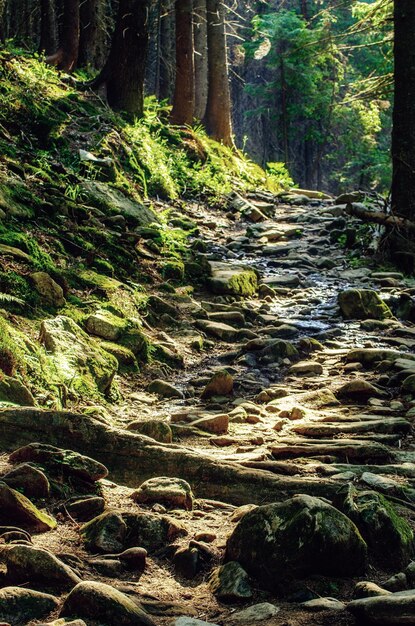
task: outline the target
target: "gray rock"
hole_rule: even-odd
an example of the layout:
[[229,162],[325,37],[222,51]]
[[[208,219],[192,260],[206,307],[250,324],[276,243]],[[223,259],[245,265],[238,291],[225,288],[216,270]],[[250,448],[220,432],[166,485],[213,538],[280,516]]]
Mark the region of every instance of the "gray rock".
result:
[[280,608],[270,603],[260,603],[234,613],[230,616],[231,623],[242,624],[248,624],[248,626],[254,622],[257,622],[270,619],[279,613]]
[[356,599],[389,595],[391,594],[391,592],[382,588],[378,585],[372,582],[366,581],[363,581],[356,583],[353,594],[353,598]]
[[193,494],[190,485],[182,479],[166,477],[154,477],[142,483],[138,490],[134,491],[131,496],[135,502],[142,504],[151,504],[158,503],[171,508],[181,508],[187,510],[192,510],[193,506]]
[[177,618],[174,623],[174,626],[218,626],[218,625],[211,622],[208,622],[191,617],[182,616],[182,617]]
[[49,481],[45,474],[39,469],[27,463],[24,463],[14,468],[0,479],[10,487],[19,491],[28,498],[38,498],[40,499],[49,497],[50,493],[50,486]]
[[140,420],[132,422],[127,426],[127,430],[140,433],[162,443],[171,443],[173,439],[173,434],[170,426],[166,421],[150,419],[152,420]]
[[86,545],[87,549],[93,552],[100,551],[98,552],[118,553],[124,550],[127,531],[127,526],[121,515],[114,512],[107,512],[91,520],[81,528],[81,535]]
[[87,319],[85,324],[86,330],[90,333],[108,341],[117,341],[120,337],[127,327],[127,320],[121,318],[112,314],[107,311],[98,311],[95,313],[90,315]]
[[403,625],[407,626],[414,623],[415,607],[415,589],[408,591],[395,593],[385,596],[374,597],[354,600],[348,604],[347,608],[355,617],[362,624],[366,626],[398,626]]
[[217,372],[212,376],[207,384],[204,389],[201,395],[202,399],[207,399],[213,396],[226,396],[232,394],[234,382],[233,377],[230,373],[225,370],[222,370]]
[[35,400],[29,389],[21,382],[16,378],[2,374],[0,382],[0,402],[10,404],[14,404],[22,406],[35,406]]
[[327,610],[332,611],[343,611],[346,609],[346,605],[342,602],[334,598],[326,597],[323,597],[314,599],[301,603],[301,606],[305,609],[311,612],[318,612]]
[[159,379],[154,380],[148,385],[147,390],[148,392],[153,393],[163,398],[177,398],[184,399],[184,394],[177,388],[171,384],[166,381]]
[[212,573],[209,580],[209,585],[212,592],[219,600],[232,602],[251,598],[253,594],[249,581],[248,575],[244,569],[237,562],[231,561],[215,569]]

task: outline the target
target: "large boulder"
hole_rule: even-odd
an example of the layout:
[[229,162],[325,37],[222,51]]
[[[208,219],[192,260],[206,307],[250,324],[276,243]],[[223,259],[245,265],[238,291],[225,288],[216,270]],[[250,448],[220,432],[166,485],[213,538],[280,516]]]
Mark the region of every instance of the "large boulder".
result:
[[9,623],[13,626],[19,626],[27,623],[33,620],[44,618],[57,608],[59,603],[58,599],[51,595],[28,589],[21,587],[6,587],[0,590],[0,619]]
[[99,310],[87,317],[85,324],[86,329],[89,333],[108,341],[117,341],[126,329],[128,324],[127,320],[123,319],[104,310]]
[[119,626],[154,626],[153,620],[147,615],[139,604],[127,595],[106,584],[98,582],[87,581],[81,583],[75,587],[67,597],[63,605],[61,612],[61,616],[69,616],[97,620],[102,624],[109,626],[116,624]]
[[70,589],[80,582],[79,576],[66,564],[46,550],[26,545],[13,545],[8,548],[4,554],[5,562],[7,566],[7,578],[14,584],[22,584],[28,581],[33,584],[45,583],[49,586]]
[[38,533],[46,532],[56,527],[56,521],[46,513],[38,509],[28,498],[11,488],[5,482],[0,482],[0,524],[7,525],[13,524],[23,528],[31,532]]
[[108,392],[118,367],[118,362],[113,356],[106,352],[92,339],[70,318],[63,316],[59,316],[43,321],[41,325],[40,340],[50,354],[54,367],[56,384],[62,384],[78,395],[89,399]]
[[49,497],[50,493],[50,484],[48,479],[44,473],[39,469],[27,463],[24,463],[17,466],[4,475],[1,480],[7,484],[10,487],[22,493],[27,497],[39,499]]
[[238,561],[247,572],[258,580],[264,588],[273,588],[288,577],[302,577],[315,574],[345,576],[362,573],[366,564],[366,545],[354,523],[338,510],[324,501],[307,495],[298,495],[284,502],[258,507],[245,515],[238,524],[227,542],[226,561]]
[[350,289],[339,292],[338,301],[343,317],[347,319],[385,319],[393,317],[391,310],[375,291],[367,289]]
[[83,185],[82,189],[87,198],[89,204],[98,208],[108,215],[122,215],[127,221],[136,226],[147,226],[159,221],[157,214],[149,207],[133,200],[125,195],[120,191],[103,182],[93,181],[85,181]]

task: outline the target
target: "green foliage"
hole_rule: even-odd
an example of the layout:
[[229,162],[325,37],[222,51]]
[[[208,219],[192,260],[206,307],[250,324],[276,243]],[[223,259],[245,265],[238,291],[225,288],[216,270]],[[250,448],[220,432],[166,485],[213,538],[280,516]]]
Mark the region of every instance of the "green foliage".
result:
[[[392,71],[391,59],[392,55],[390,21],[392,2],[387,0],[331,4],[321,1],[319,7],[311,7],[312,17],[307,23],[298,10],[285,9],[258,15],[253,20],[252,39],[245,45],[246,55],[265,64],[272,78],[265,83],[248,85],[248,90],[261,101],[261,106],[248,114],[254,117],[268,114],[274,122],[281,157],[293,172],[302,172],[306,166],[315,175],[316,168],[329,173],[328,186],[339,189],[356,187],[386,190],[390,183],[389,147],[391,124],[390,96],[387,91]],[[292,155],[305,154],[303,162],[291,163]]]

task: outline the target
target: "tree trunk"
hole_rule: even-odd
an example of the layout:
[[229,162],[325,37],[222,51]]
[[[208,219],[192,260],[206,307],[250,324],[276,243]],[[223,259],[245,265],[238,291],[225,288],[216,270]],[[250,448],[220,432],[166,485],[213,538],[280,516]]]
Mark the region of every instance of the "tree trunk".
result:
[[143,113],[144,99],[144,82],[148,45],[148,12],[150,0],[120,0],[116,23],[108,59],[102,71],[92,83],[92,87],[106,86],[108,104],[115,109],[121,110],[135,117],[141,117]]
[[194,17],[194,36],[195,58],[195,118],[200,120],[204,118],[206,110],[208,90],[208,62],[206,53],[208,48],[207,37],[207,21],[206,0],[195,0]]
[[289,476],[280,477],[268,472],[243,467],[237,463],[221,462],[208,455],[204,455],[174,444],[161,444],[147,437],[123,430],[118,430],[91,417],[66,411],[62,412],[30,408],[0,409],[0,439],[2,451],[11,450],[33,442],[40,442],[77,451],[104,463],[110,472],[109,478],[132,488],[151,477],[166,476],[181,478],[189,482],[196,497],[220,500],[238,505],[281,501],[297,493],[306,493],[317,496],[334,497],[339,487],[338,482],[320,478],[304,480]]
[[176,71],[175,88],[173,100],[173,106],[171,114],[171,123],[179,125],[191,125],[193,121],[195,102],[194,79],[194,59],[193,36],[193,0],[176,0],[175,5],[176,33]]
[[204,121],[208,134],[225,145],[233,147],[230,93],[228,77],[227,47],[225,25],[225,8],[221,0],[207,0],[207,29],[208,51],[208,94],[206,110]]
[[52,55],[56,49],[57,43],[57,39],[56,35],[57,31],[55,4],[53,0],[41,0],[40,5],[40,42],[39,49],[47,55]]
[[99,67],[102,56],[102,40],[104,37],[104,15],[103,13],[105,8],[103,0],[82,0],[80,7],[80,28],[79,57],[78,62],[79,66],[89,66],[95,68]]
[[[394,71],[395,89],[392,142],[393,177],[392,184],[392,212],[395,216],[399,216],[415,222],[415,71],[415,2],[411,0],[395,0],[394,7],[394,22],[395,26],[394,49],[394,55],[395,67]],[[392,257],[399,261],[400,255],[415,255],[415,245],[412,239],[406,230],[400,230],[389,234],[386,242]]]
[[160,100],[169,99],[173,96],[171,87],[174,62],[173,59],[173,13],[171,0],[159,0],[159,16],[158,53],[158,60],[156,94]]
[[0,41],[4,41],[5,37],[3,25],[3,19],[5,11],[6,0],[0,0]]
[[80,0],[65,0],[64,5],[63,22],[60,46],[56,53],[46,58],[47,63],[57,66],[58,69],[68,72],[74,71],[78,60],[80,27],[80,12],[79,10]]

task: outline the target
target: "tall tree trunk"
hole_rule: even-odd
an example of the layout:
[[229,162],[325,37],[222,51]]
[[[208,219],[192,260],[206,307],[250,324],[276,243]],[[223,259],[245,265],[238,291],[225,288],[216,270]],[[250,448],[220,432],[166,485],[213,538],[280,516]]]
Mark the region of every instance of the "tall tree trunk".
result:
[[56,50],[57,42],[57,29],[55,8],[55,4],[53,0],[40,0],[40,40],[39,49],[47,55],[51,55]]
[[300,0],[300,7],[301,13],[303,17],[307,22],[309,18],[308,1],[308,0]]
[[[392,193],[392,211],[394,215],[403,217],[415,222],[415,36],[415,2],[411,0],[395,0],[394,7],[394,21],[395,25],[394,50],[395,67],[394,71],[395,85],[395,93],[393,117],[392,150],[393,170]],[[391,254],[401,260],[412,258],[409,269],[414,272],[415,266],[415,245],[412,238],[404,231],[390,233],[388,238]]]
[[122,110],[136,117],[141,117],[143,113],[144,93],[144,81],[148,44],[148,11],[151,0],[120,0],[116,23],[108,59],[103,69],[96,79],[91,83],[92,87],[106,86],[108,103],[112,108]]
[[81,66],[99,67],[101,58],[102,40],[104,36],[104,0],[82,0],[80,6],[80,29],[79,52],[78,64]]
[[166,99],[170,100],[172,96],[172,77],[174,64],[173,53],[173,9],[172,0],[159,0],[159,22],[158,45],[158,62],[156,84],[156,93],[159,99],[163,100]]
[[64,4],[63,21],[60,46],[56,53],[46,58],[46,62],[56,66],[62,71],[70,72],[74,70],[78,61],[80,28],[80,0],[65,0]]
[[3,24],[3,20],[5,11],[6,0],[0,0],[0,41],[3,41],[5,37]]
[[207,38],[207,21],[206,0],[195,0],[194,13],[194,37],[195,59],[195,118],[200,120],[204,117],[206,110],[208,90],[208,63],[206,51],[208,47]]
[[208,94],[206,110],[204,121],[208,134],[225,145],[233,147],[230,93],[228,77],[228,67],[225,22],[225,8],[221,0],[207,0],[207,28],[208,50]]
[[171,114],[171,123],[179,125],[191,125],[193,120],[195,104],[194,75],[193,21],[193,0],[176,0],[175,5],[176,35],[176,71],[175,88],[173,100],[173,106]]

